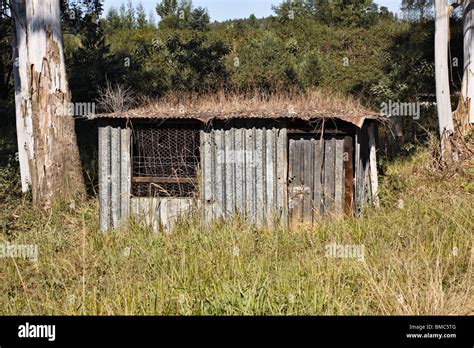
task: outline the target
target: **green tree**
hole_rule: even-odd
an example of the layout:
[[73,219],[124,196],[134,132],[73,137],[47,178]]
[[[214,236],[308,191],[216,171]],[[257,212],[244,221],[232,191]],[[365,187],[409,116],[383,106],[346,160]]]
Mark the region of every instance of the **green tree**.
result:
[[142,3],[140,2],[137,6],[136,12],[137,14],[137,24],[138,28],[142,29],[146,27],[148,24],[146,16],[145,10]]
[[432,0],[402,0],[402,4],[401,8],[403,12],[404,12],[410,16],[412,15],[416,16],[420,20],[424,20],[430,14],[433,9],[434,1]]
[[189,23],[189,27],[192,29],[197,30],[209,30],[210,18],[206,9],[201,7],[200,7],[193,9],[190,15]]
[[223,87],[227,84],[229,74],[224,63],[224,58],[231,50],[221,41],[208,41],[205,36],[199,36],[195,35],[188,40],[182,40],[177,35],[173,35],[165,42],[165,55],[164,59],[170,68],[170,77],[172,89],[184,91],[211,92]]

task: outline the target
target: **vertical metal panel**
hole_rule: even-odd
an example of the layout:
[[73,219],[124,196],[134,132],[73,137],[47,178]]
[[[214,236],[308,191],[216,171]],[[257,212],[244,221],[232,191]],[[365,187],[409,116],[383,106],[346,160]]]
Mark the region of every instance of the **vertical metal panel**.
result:
[[99,127],[98,133],[99,139],[98,138],[99,154],[99,208],[99,223],[101,231],[106,231],[111,228],[110,221],[110,175],[111,177],[110,168],[110,127]]
[[245,212],[244,189],[245,189],[244,182],[245,184],[244,163],[244,156],[245,150],[243,146],[244,133],[244,129],[234,129],[235,168],[234,178],[235,190],[234,192],[235,196],[235,207],[240,214],[242,214]]
[[[232,128],[228,130],[217,129],[210,132],[210,137],[215,137],[215,142],[203,142],[202,154],[203,178],[201,183],[203,190],[204,208],[210,192],[215,192],[214,198],[216,202],[221,202],[226,210],[216,212],[212,216],[207,213],[203,215],[207,219],[220,217],[240,212],[256,224],[272,226],[276,210],[281,214],[286,210],[285,204],[286,196],[286,132],[282,132],[277,129],[260,129]],[[213,164],[215,168],[214,176],[206,175],[212,168]],[[215,159],[211,153],[216,153]]]
[[121,182],[121,136],[120,138],[121,133],[120,128],[114,126],[111,130],[111,204],[112,226],[113,228],[117,228],[120,226],[121,208],[121,194],[120,190]]
[[124,225],[128,221],[130,214],[130,206],[131,184],[131,148],[130,129],[126,128],[121,128],[121,187],[120,191],[121,201],[121,220]]
[[223,132],[223,141],[225,149],[225,162],[223,168],[225,168],[225,181],[224,179],[225,197],[224,196],[226,216],[231,216],[234,211],[235,203],[234,199],[235,193],[235,156],[233,140],[234,133],[233,129]]
[[265,144],[264,151],[266,151],[265,176],[265,185],[264,189],[266,190],[266,211],[267,221],[270,226],[272,226],[276,211],[276,203],[274,195],[276,182],[276,173],[275,169],[276,161],[275,140],[274,133],[272,129],[265,131],[266,139]]
[[208,143],[211,148],[210,152],[211,170],[211,182],[212,202],[212,213],[213,217],[219,216],[220,212],[218,198],[218,193],[216,187],[217,179],[218,181],[217,175],[218,171],[216,141],[216,133],[211,131],[209,138],[209,143]]
[[245,165],[246,169],[246,175],[245,179],[246,185],[246,198],[247,208],[246,212],[248,216],[252,221],[256,222],[256,197],[254,193],[255,192],[255,188],[256,166],[258,165],[256,162],[256,157],[254,149],[255,143],[255,128],[246,130],[245,146],[246,156],[246,161]]
[[225,212],[225,163],[224,130],[218,130],[213,133],[215,148],[214,147],[215,155],[215,176],[214,180],[215,186],[215,212],[216,216],[222,216]]
[[257,223],[262,224],[265,220],[265,209],[264,192],[265,188],[264,175],[264,167],[265,159],[264,148],[264,144],[263,129],[256,129],[255,134],[255,161],[256,174],[255,178],[256,212]]

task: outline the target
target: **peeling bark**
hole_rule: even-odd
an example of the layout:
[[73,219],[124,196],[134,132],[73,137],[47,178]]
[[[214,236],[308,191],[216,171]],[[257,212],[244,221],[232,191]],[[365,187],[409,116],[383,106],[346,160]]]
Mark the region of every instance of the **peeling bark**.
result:
[[17,58],[14,63],[17,128],[20,166],[24,191],[30,184],[34,203],[48,210],[54,200],[58,199],[62,200],[85,195],[85,191],[76,139],[73,116],[65,105],[69,105],[71,98],[66,76],[60,21],[60,13],[59,0],[11,0],[15,24],[14,54]]

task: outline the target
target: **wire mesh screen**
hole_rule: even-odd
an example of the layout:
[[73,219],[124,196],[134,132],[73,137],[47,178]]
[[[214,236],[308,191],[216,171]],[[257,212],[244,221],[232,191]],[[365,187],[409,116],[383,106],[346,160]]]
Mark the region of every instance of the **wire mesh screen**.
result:
[[199,162],[200,131],[196,129],[172,128],[163,128],[151,125],[146,127],[135,128],[133,134],[133,171],[132,194],[139,197],[191,197],[196,193],[197,173]]

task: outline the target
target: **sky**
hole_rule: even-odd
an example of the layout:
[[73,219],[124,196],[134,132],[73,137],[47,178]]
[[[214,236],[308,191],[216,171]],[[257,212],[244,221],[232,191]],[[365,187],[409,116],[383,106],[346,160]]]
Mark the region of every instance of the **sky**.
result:
[[[281,0],[193,0],[193,5],[196,7],[200,6],[206,8],[207,8],[212,20],[222,21],[228,19],[246,18],[252,14],[253,14],[258,18],[265,17],[273,14],[271,7],[282,2]],[[374,2],[381,6],[387,6],[391,12],[398,12],[401,4],[401,0],[375,0]],[[156,19],[157,15],[154,9],[159,0],[132,0],[132,3],[137,4],[141,1],[144,6],[147,14],[153,12]],[[105,14],[110,7],[119,7],[122,2],[128,2],[128,0],[105,0]]]

